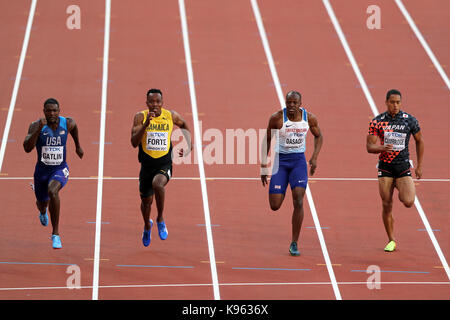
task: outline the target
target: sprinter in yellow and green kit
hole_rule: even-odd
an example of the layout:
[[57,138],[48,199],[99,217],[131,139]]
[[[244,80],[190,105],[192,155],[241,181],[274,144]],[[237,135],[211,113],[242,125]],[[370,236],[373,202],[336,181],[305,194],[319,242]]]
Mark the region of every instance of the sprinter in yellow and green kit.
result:
[[163,104],[162,91],[158,89],[150,89],[147,93],[146,104],[148,109],[137,113],[134,117],[131,138],[131,143],[134,148],[139,147],[138,158],[141,165],[139,177],[139,187],[141,202],[141,211],[144,222],[144,228],[142,240],[144,246],[149,246],[151,239],[151,229],[154,221],[150,217],[151,208],[154,194],[156,199],[157,215],[157,224],[159,236],[161,240],[167,239],[168,231],[163,217],[165,193],[165,187],[172,176],[172,147],[171,136],[174,124],[178,126],[183,132],[188,144],[188,150],[180,149],[179,156],[186,156],[192,150],[192,146],[190,138],[190,131],[185,120],[175,111],[162,108]]

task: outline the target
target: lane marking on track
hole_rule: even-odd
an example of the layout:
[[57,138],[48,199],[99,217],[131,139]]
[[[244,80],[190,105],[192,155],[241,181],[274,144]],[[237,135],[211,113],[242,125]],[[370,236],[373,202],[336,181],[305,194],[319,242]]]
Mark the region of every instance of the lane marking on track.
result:
[[100,253],[102,210],[103,181],[105,138],[106,115],[107,103],[108,70],[110,30],[111,0],[105,0],[105,24],[103,56],[102,82],[102,86],[100,128],[99,154],[98,167],[97,201],[96,210],[96,220],[95,237],[94,254],[92,296],[92,300],[98,300],[99,275]]
[[202,149],[200,145],[201,141],[199,120],[195,87],[194,75],[193,71],[190,46],[189,41],[187,19],[184,0],[178,0],[181,22],[183,42],[190,95],[194,126],[194,140],[196,145],[195,150],[197,155],[202,195],[204,216],[205,220],[208,248],[210,260],[210,265],[214,297],[215,300],[220,300],[219,284],[216,266],[216,262],[214,249],[210,215],[208,196],[206,182]]
[[8,112],[0,147],[0,171],[1,171],[6,149],[7,142],[12,120],[16,102],[19,88],[20,84],[20,80],[22,77],[22,73],[25,60],[33,23],[34,16],[37,3],[37,0],[32,0],[28,16],[27,24],[24,38],[21,52],[16,75]]
[[444,81],[448,89],[450,89],[450,81],[441,65],[435,56],[433,52],[422,35],[420,31],[417,27],[414,21],[407,10],[403,4],[401,0],[394,0],[407,21],[410,27],[426,52],[431,60],[434,66]]
[[[371,94],[361,73],[351,50],[348,44],[344,34],[337,20],[334,12],[328,0],[322,0],[329,15],[333,23],[335,29],[338,35],[342,45],[352,66],[367,100],[372,110],[374,116],[377,116],[379,113],[378,109],[375,104]],[[445,257],[433,232],[426,216],[425,212],[424,212],[416,194],[414,203],[417,209],[434,247],[437,254],[447,274],[448,279],[450,280],[450,269]],[[396,4],[400,6],[401,2],[400,0],[396,0]],[[450,89],[450,83],[449,86]]]
[[115,265],[118,267],[130,267],[147,268],[168,268],[185,269],[189,269],[196,268],[193,266],[172,266],[154,265]]
[[[94,224],[98,222],[94,221],[87,221],[86,223],[90,224]],[[110,222],[103,222],[105,221],[101,222],[101,224],[110,224]]]
[[[268,40],[258,5],[256,0],[251,0],[251,4],[258,28],[266,56],[266,57],[275,87],[281,109],[284,105],[284,98],[281,87],[281,83],[278,76]],[[341,300],[342,299],[336,280],[329,256],[325,241],[321,229],[320,224],[310,189],[308,185],[306,189],[306,194],[316,229],[322,251],[324,257],[334,293],[337,300]]]
[[[393,273],[403,273],[420,274],[429,274],[429,272],[421,271],[412,271],[394,270],[381,270],[378,272]],[[349,270],[352,272],[362,272],[367,273],[367,270]]]
[[68,266],[75,265],[77,264],[69,263],[60,263],[42,262],[0,262],[0,264],[17,265],[47,265],[64,266]]
[[272,271],[311,271],[311,269],[296,269],[290,268],[277,268],[259,267],[232,267],[232,269],[237,270],[253,270]]
[[[129,288],[158,288],[165,287],[163,288],[176,287],[174,288],[183,287],[210,287],[214,285],[210,283],[198,283],[194,284],[182,283],[180,284],[149,284],[135,285],[137,284],[129,285],[103,285],[98,287],[102,289],[109,289],[120,288],[124,289]],[[323,285],[328,286],[332,284],[331,282],[266,282],[264,283],[221,283],[220,286],[289,286],[316,285]],[[33,290],[73,290],[66,286],[61,287],[26,287],[4,288],[0,288],[0,291],[10,291]],[[450,282],[423,282],[375,282],[376,284],[385,285],[450,285]],[[367,286],[367,281],[360,282],[338,282],[339,285],[360,285]],[[92,289],[92,286],[80,286],[80,289]]]
[[[378,181],[378,178],[308,178],[308,182],[325,181],[341,181],[345,182],[352,181]],[[246,181],[244,180],[253,181],[260,181],[260,177],[210,177],[205,180],[214,180],[231,181],[235,180]],[[138,180],[138,177],[121,177],[103,176],[103,180]],[[34,177],[0,177],[0,180],[32,180]],[[421,182],[450,182],[450,179],[420,179]],[[96,180],[98,176],[91,176],[87,177],[70,177],[70,179],[75,180]],[[200,177],[174,177],[170,180],[200,180]],[[0,173],[0,176],[4,175],[8,175],[8,173]]]

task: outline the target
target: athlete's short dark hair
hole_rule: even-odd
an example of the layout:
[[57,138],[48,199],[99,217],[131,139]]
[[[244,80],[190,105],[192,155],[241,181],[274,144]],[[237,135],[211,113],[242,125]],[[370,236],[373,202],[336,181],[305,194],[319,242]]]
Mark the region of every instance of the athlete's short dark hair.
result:
[[289,96],[293,94],[296,94],[300,99],[300,101],[302,97],[301,94],[297,91],[292,90],[290,91],[286,94],[286,100],[288,97]]
[[399,91],[395,89],[392,89],[388,91],[386,95],[386,102],[390,97],[392,95],[399,95],[401,98],[401,94],[400,91]]
[[58,109],[59,107],[59,103],[56,99],[52,98],[47,98],[49,99],[45,100],[44,104],[44,108],[47,104],[54,104],[58,105]]
[[162,91],[159,89],[151,88],[153,89],[149,89],[147,93],[147,98],[149,94],[154,93],[159,93],[161,96],[162,99]]

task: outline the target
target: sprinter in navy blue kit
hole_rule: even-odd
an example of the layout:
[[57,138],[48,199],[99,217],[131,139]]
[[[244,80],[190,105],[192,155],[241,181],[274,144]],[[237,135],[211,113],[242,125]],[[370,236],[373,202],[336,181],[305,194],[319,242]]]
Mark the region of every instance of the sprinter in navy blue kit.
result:
[[[292,218],[292,239],[289,251],[291,255],[296,256],[300,255],[298,248],[298,241],[303,218],[303,199],[307,187],[308,175],[308,170],[304,152],[306,148],[306,135],[310,130],[314,137],[314,151],[309,161],[310,169],[310,175],[313,175],[317,166],[317,159],[323,142],[323,138],[319,127],[317,118],[302,107],[301,94],[296,91],[289,91],[286,96],[286,108],[276,112],[270,117],[266,135],[267,154],[262,154],[261,173],[261,180],[264,187],[268,183],[267,178],[267,172],[264,172],[267,167],[267,156],[270,150],[271,140],[274,135],[278,136],[275,146],[275,159],[272,171],[269,188],[269,201],[271,209],[275,211],[280,208],[284,199],[288,183],[292,191],[294,207]],[[264,145],[262,150],[265,150]]]
[[23,144],[25,152],[30,153],[36,146],[37,154],[37,161],[34,174],[34,188],[36,199],[36,204],[39,211],[39,218],[42,225],[47,226],[48,222],[47,206],[49,210],[52,227],[52,247],[59,250],[62,246],[59,234],[59,226],[60,204],[59,192],[67,183],[69,176],[69,168],[66,162],[66,143],[68,134],[70,133],[75,144],[77,154],[81,159],[84,153],[79,143],[78,130],[76,123],[72,118],[67,118],[59,116],[60,110],[58,101],[52,98],[45,100],[43,110],[45,117],[31,123]]

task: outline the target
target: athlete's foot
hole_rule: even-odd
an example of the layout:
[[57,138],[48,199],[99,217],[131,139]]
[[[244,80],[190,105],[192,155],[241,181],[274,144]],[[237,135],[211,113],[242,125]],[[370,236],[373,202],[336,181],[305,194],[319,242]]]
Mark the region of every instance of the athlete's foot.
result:
[[45,212],[46,213],[39,213],[39,217],[40,221],[43,226],[47,226],[48,224],[48,219],[47,208]]
[[300,253],[298,249],[297,243],[295,242],[291,242],[290,248],[289,249],[290,255],[295,256],[299,256],[300,254]]
[[384,251],[389,252],[393,252],[396,248],[396,242],[394,241],[390,241],[386,246],[384,249]]
[[58,235],[53,234],[51,238],[52,240],[52,246],[54,249],[58,249],[62,248],[62,244],[60,238],[60,236]]
[[153,225],[153,222],[151,218],[150,221],[150,229],[146,230],[144,228],[142,240],[144,246],[146,247],[150,245],[151,239],[151,229]]
[[160,222],[157,222],[158,231],[160,239],[163,240],[167,239],[168,233],[168,231],[164,221]]

